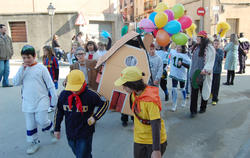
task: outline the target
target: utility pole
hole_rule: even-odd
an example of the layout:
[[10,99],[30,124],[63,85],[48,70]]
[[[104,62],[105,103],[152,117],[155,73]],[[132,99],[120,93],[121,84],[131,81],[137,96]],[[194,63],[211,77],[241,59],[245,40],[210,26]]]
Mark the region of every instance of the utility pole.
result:
[[[204,16],[200,16],[200,27],[199,30],[200,28],[199,32],[200,31],[204,30],[204,18],[205,14]],[[205,8],[205,4],[204,0],[200,0],[202,1],[202,7]]]

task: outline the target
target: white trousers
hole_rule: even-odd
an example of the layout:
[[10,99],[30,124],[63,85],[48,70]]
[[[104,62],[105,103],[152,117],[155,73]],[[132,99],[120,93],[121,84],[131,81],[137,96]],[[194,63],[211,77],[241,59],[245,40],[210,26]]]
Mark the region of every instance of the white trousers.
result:
[[33,141],[38,139],[37,130],[38,124],[41,127],[43,132],[52,129],[52,125],[53,125],[51,120],[49,120],[48,116],[48,112],[47,110],[45,111],[38,112],[32,113],[24,113],[25,117],[27,133],[27,142],[33,142]]

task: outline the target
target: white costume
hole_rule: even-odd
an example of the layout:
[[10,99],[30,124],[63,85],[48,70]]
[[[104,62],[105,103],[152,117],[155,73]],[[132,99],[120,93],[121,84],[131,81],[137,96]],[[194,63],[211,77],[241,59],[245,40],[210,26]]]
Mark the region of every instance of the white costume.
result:
[[22,110],[25,115],[27,131],[27,142],[31,142],[38,139],[37,134],[37,125],[39,124],[42,128],[43,131],[50,130],[52,126],[52,122],[48,118],[48,113],[47,111],[50,105],[50,100],[48,95],[49,91],[51,95],[51,105],[56,107],[57,101],[57,97],[55,87],[50,75],[46,67],[41,64],[37,64],[30,67],[24,68],[22,65],[13,79],[13,84],[16,86],[22,85]]

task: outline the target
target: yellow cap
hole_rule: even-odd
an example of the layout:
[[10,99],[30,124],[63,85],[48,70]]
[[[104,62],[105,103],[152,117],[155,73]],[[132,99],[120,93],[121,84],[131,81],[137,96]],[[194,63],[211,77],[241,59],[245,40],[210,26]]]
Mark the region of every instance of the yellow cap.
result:
[[85,81],[85,77],[82,71],[78,70],[72,70],[67,77],[67,84],[65,90],[72,91],[78,91],[80,90],[82,86]]
[[130,66],[126,68],[121,72],[121,77],[114,82],[115,86],[120,86],[127,82],[132,82],[136,81],[141,80],[143,75],[141,74],[143,74],[141,70],[134,66]]

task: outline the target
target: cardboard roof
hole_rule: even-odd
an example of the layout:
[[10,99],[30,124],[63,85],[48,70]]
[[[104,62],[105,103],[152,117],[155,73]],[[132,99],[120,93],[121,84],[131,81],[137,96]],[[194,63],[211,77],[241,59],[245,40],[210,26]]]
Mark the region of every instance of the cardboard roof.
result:
[[97,68],[110,58],[114,53],[126,43],[130,40],[138,36],[139,36],[139,34],[133,31],[132,31],[130,32],[129,32],[123,36],[120,40],[116,41],[115,43],[106,54],[101,57],[98,61],[95,68]]

